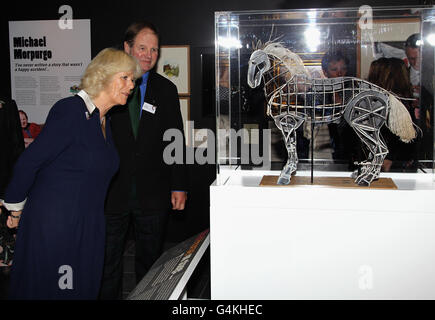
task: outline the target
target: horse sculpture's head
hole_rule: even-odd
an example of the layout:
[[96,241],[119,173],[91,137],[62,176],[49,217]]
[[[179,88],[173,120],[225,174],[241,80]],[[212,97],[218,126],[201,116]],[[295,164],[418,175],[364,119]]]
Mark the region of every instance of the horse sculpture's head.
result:
[[247,78],[248,85],[252,88],[254,88],[260,85],[262,76],[270,69],[273,63],[274,74],[269,76],[276,78],[280,76],[280,80],[285,82],[290,80],[295,75],[303,75],[310,78],[310,74],[305,67],[301,58],[295,53],[286,48],[280,43],[271,42],[265,45],[263,49],[255,50],[250,56]]
[[262,75],[270,68],[270,63],[269,58],[266,52],[262,50],[255,50],[251,55],[249,60],[249,64],[247,76],[247,83],[251,88],[255,88],[260,85],[262,79]]

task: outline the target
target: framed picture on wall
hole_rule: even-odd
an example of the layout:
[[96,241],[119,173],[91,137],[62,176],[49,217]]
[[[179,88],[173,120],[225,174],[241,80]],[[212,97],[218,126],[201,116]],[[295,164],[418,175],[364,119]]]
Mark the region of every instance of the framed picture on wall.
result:
[[190,95],[190,45],[169,45],[165,46],[160,46],[160,56],[157,65],[157,72],[170,80],[176,85],[179,95]]
[[368,74],[371,63],[381,57],[393,57],[403,59],[406,57],[404,47],[407,38],[413,34],[420,32],[420,20],[416,18],[402,18],[398,19],[393,19],[373,20],[373,29],[362,29],[358,28],[358,37],[360,45],[357,53],[358,59],[357,68],[358,66],[357,76],[362,79],[367,79]]
[[190,98],[188,97],[180,97],[179,99],[180,103],[180,107],[183,123],[183,127],[186,141],[186,145],[189,145],[189,141],[190,141],[188,121],[190,120]]

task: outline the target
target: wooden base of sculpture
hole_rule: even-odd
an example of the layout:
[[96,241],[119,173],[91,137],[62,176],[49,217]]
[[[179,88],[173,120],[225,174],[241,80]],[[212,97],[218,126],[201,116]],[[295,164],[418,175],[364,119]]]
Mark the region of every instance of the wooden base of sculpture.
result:
[[347,188],[356,188],[383,189],[398,189],[396,185],[391,178],[380,178],[372,182],[370,186],[360,186],[355,183],[353,178],[347,177],[314,177],[313,183],[311,183],[311,176],[292,176],[291,181],[289,185],[277,185],[278,176],[264,175],[260,183],[260,186],[269,186],[284,187],[301,186],[312,185],[328,187]]

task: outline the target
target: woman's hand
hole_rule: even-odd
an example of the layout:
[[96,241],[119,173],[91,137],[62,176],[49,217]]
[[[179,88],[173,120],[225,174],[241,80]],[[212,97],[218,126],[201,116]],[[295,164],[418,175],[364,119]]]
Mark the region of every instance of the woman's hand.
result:
[[17,228],[19,224],[20,216],[21,218],[22,211],[11,211],[11,213],[9,217],[8,216],[7,225],[10,228]]

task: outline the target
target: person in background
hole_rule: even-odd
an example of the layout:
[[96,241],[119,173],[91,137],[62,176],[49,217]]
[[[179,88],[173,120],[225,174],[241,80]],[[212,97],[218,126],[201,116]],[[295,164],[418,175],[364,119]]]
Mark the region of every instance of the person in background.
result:
[[8,213],[2,205],[2,201],[6,187],[11,177],[14,164],[20,155],[24,150],[24,144],[17,105],[15,101],[9,97],[9,95],[2,92],[0,95],[0,144],[1,148],[0,155],[0,283],[4,285],[0,285],[0,300],[7,298],[10,278],[10,270],[13,259],[14,248],[15,244],[15,230],[8,227],[6,223]]
[[130,219],[133,223],[135,243],[135,270],[137,283],[143,278],[152,265],[162,253],[165,232],[170,210],[183,210],[187,199],[187,179],[186,166],[182,164],[169,164],[165,162],[163,151],[170,142],[164,140],[164,133],[171,129],[176,129],[182,139],[177,140],[185,155],[185,141],[178,94],[176,86],[153,70],[157,62],[159,53],[159,33],[152,23],[145,21],[131,24],[126,30],[123,44],[125,52],[137,58],[144,74],[138,81],[128,102],[128,108],[116,107],[111,110],[111,126],[115,143],[121,160],[120,168],[110,185],[105,208],[107,230],[106,245],[105,268],[100,295],[100,299],[118,299],[122,297],[123,254]]
[[[15,244],[15,230],[8,227],[7,221],[9,213],[3,206],[0,202],[0,282],[9,282],[9,276],[10,268],[12,264]],[[4,293],[0,295],[0,299],[8,297]]]
[[1,148],[0,155],[0,203],[3,198],[6,187],[11,177],[14,164],[20,155],[24,150],[24,142],[20,122],[19,114],[16,102],[8,97],[4,94],[0,94],[0,144]]
[[24,138],[25,148],[27,148],[34,140],[39,134],[41,131],[41,126],[35,123],[29,123],[27,114],[22,110],[19,110],[20,119],[23,137]]
[[81,90],[77,95],[59,100],[50,110],[44,128],[38,137],[22,154],[15,165],[12,178],[6,190],[3,204],[11,213],[6,222],[11,229],[19,226],[10,280],[9,299],[97,299],[103,269],[105,232],[104,209],[104,202],[108,186],[119,165],[119,159],[112,138],[110,126],[106,124],[106,113],[115,105],[124,105],[134,86],[135,79],[141,76],[141,71],[136,60],[122,51],[109,48],[101,51],[87,67],[80,84]]
[[421,37],[418,33],[412,35],[408,37],[405,43],[405,51],[406,57],[405,62],[407,65],[409,72],[409,78],[412,85],[414,100],[412,105],[414,109],[414,113],[415,119],[420,119],[420,99],[420,79],[421,57]]
[[322,70],[326,78],[330,78],[343,77],[347,75],[347,71],[349,63],[348,58],[340,51],[330,51],[324,55],[321,62],[322,66]]
[[[353,130],[345,120],[342,117],[339,123],[329,123],[328,125],[333,151],[332,158],[335,160],[347,161],[349,164],[349,169],[353,170],[354,162],[359,160],[361,157],[360,152],[361,149],[359,140]],[[333,78],[344,77],[348,75],[348,70],[349,60],[342,51],[336,50],[331,50],[324,55],[321,62],[323,74],[328,78]],[[341,94],[336,94],[333,100],[337,103],[343,103]]]
[[[424,43],[420,34],[416,33],[408,37],[405,43],[405,50],[406,56],[405,63],[408,65],[409,77],[412,87],[414,99],[412,103],[412,109],[416,123],[422,131],[422,137],[417,143],[418,157],[423,160],[433,160],[433,100],[433,96],[426,87],[422,84],[421,73],[421,69],[423,68],[427,69],[429,76],[431,68],[433,71],[433,59],[427,59],[424,66],[422,66],[422,52]],[[429,77],[429,83],[432,84],[432,77]]]
[[[409,36],[405,42],[404,49],[393,47],[385,43],[375,43],[374,54],[376,59],[383,58],[398,58],[404,61],[408,71],[408,77],[412,86],[414,99],[411,104],[411,112],[417,126],[421,129],[422,137],[417,140],[417,147],[418,159],[423,160],[433,160],[433,94],[425,86],[432,86],[433,61],[430,57],[431,47],[426,49],[420,33],[416,33]],[[424,67],[422,59],[424,52],[428,53],[428,58],[424,62]],[[422,67],[424,69],[425,79],[422,79]],[[431,161],[428,161],[431,168]]]
[[[372,62],[369,70],[368,81],[381,87],[402,98],[413,98],[413,93],[412,86],[408,76],[408,70],[403,60],[398,58],[381,58]],[[388,129],[384,125],[381,129],[381,133],[388,147],[389,151],[383,163],[382,168],[383,171],[390,171],[394,169],[401,171],[410,169],[416,156],[416,142],[404,143]],[[415,117],[412,111],[412,100],[402,100],[401,102],[405,105],[410,113],[413,122],[415,122]]]

